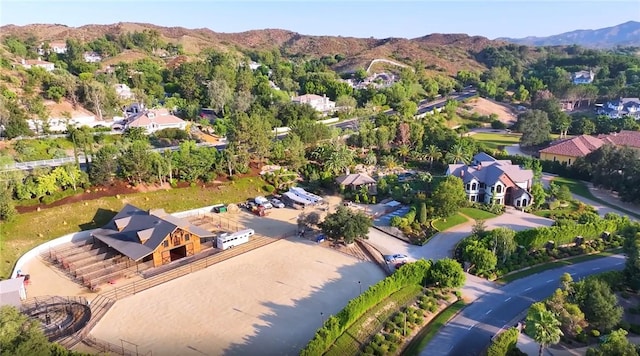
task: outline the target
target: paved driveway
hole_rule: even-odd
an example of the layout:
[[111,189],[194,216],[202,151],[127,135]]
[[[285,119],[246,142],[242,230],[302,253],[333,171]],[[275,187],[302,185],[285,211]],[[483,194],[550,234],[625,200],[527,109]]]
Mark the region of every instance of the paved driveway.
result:
[[[423,258],[436,260],[452,256],[453,250],[458,242],[470,235],[473,227],[473,222],[468,222],[451,229],[437,234],[424,246],[418,246],[412,245],[374,229],[370,229],[368,242],[374,246],[383,254],[392,254],[399,253],[404,254],[413,259],[418,259]],[[507,227],[517,231],[524,230],[540,226],[552,226],[553,220],[540,217],[513,209],[509,209],[503,214],[495,218],[486,220],[485,223],[488,229],[500,227]]]

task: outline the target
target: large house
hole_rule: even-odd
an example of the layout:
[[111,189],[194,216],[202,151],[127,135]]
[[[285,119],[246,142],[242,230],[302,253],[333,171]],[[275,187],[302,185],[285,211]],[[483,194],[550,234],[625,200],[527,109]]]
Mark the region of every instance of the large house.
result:
[[326,95],[321,96],[314,94],[304,94],[306,95],[297,96],[292,98],[292,102],[300,104],[308,104],[316,110],[320,112],[324,113],[335,110],[335,102],[331,101]]
[[[114,128],[128,129],[129,128],[144,128],[147,134],[150,134],[156,131],[168,128],[174,128],[184,130],[186,127],[186,122],[183,120],[173,115],[166,109],[153,109],[149,110],[142,110],[127,116],[123,123],[115,124]],[[117,128],[116,125],[120,125]]]
[[531,205],[533,198],[530,191],[533,182],[533,170],[524,169],[508,160],[498,160],[482,151],[473,157],[471,164],[450,164],[445,175],[452,175],[463,179],[465,191],[470,201],[488,204],[509,205],[521,208]]
[[55,64],[47,61],[43,61],[40,57],[36,60],[28,60],[22,59],[20,63],[25,69],[30,69],[34,67],[39,67],[44,69],[47,71],[53,71],[55,68]]
[[102,60],[102,56],[95,52],[85,52],[83,55],[85,62],[92,63],[100,62]]
[[553,143],[548,147],[539,151],[541,160],[555,161],[569,165],[573,164],[578,157],[583,157],[596,150],[604,145],[609,144],[621,147],[626,146],[640,151],[640,132],[622,130],[621,132],[608,134],[604,134],[597,136],[583,135],[567,139],[560,140]]
[[185,220],[166,213],[163,209],[146,211],[128,204],[103,227],[95,230],[90,234],[93,238],[100,241],[114,250],[136,262],[152,261],[153,267],[157,267],[171,262],[178,259],[195,255],[201,251],[201,238],[213,238],[215,234],[194,225]]
[[48,49],[46,52],[44,48],[45,43],[41,43],[38,49],[38,53],[41,55],[50,54],[48,53],[65,54],[67,51],[67,47],[66,42],[62,41],[53,41],[55,42],[50,42],[48,45]]
[[583,71],[576,72],[572,73],[572,82],[577,85],[580,84],[589,84],[593,82],[595,78],[595,73],[592,71],[583,70]]
[[618,100],[614,101],[607,102],[603,107],[598,110],[598,114],[606,115],[612,118],[620,118],[624,116],[629,116],[635,119],[640,119],[640,98],[619,98]]

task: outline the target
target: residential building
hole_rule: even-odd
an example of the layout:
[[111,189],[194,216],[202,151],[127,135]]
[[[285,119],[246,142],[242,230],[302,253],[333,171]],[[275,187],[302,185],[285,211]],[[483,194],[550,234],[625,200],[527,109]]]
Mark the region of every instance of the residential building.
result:
[[28,60],[22,59],[20,64],[26,69],[30,69],[34,67],[40,67],[46,70],[47,71],[53,71],[55,68],[55,64],[47,61],[43,61],[40,57],[36,60]]
[[168,128],[185,129],[187,125],[185,121],[173,115],[166,109],[153,109],[151,110],[143,110],[127,117],[124,122],[124,125],[120,124],[116,124],[125,129],[138,127],[145,129],[147,134],[150,134],[156,131]]
[[607,102],[603,107],[598,110],[598,114],[606,115],[612,118],[620,118],[624,116],[628,116],[632,117],[637,120],[640,119],[640,98],[619,98],[618,100],[614,101]]
[[366,174],[362,173],[357,173],[353,174],[349,174],[340,176],[336,178],[336,183],[342,187],[348,188],[354,191],[356,191],[364,187],[366,188],[369,193],[374,194],[376,193],[376,181],[372,178]]
[[132,92],[130,87],[129,87],[125,84],[115,84],[114,87],[115,90],[117,95],[122,99],[126,100],[133,99],[134,97],[134,93]]
[[335,102],[331,101],[326,95],[321,96],[314,94],[304,94],[306,95],[297,96],[292,98],[292,102],[300,104],[308,104],[316,110],[320,112],[325,113],[335,110]]
[[604,140],[588,135],[582,135],[576,137],[559,140],[551,144],[550,146],[539,151],[540,159],[543,160],[558,162],[570,165],[575,162],[578,157],[583,157],[605,144]]
[[85,62],[92,63],[100,62],[102,59],[102,58],[98,53],[94,52],[85,52],[83,55]]
[[76,128],[84,126],[94,127],[101,126],[108,127],[109,125],[104,121],[97,119],[95,114],[87,110],[81,106],[73,107],[72,103],[67,100],[63,100],[59,103],[47,100],[44,104],[49,114],[47,120],[35,119],[28,119],[27,123],[29,127],[34,133],[39,134],[44,133],[46,128],[46,132],[66,132],[69,125]]
[[44,47],[44,42],[40,44],[39,48],[38,49],[38,53],[41,55],[50,54],[48,53],[65,54],[67,51],[67,46],[65,41],[53,41],[55,42],[50,42],[48,45],[48,49],[49,50],[45,51]]
[[580,84],[588,84],[592,83],[595,78],[595,74],[593,71],[589,70],[585,70],[581,71],[572,73],[572,82],[577,85]]
[[26,299],[25,276],[20,276],[18,277],[0,281],[0,306],[4,306],[6,305],[15,307],[20,308],[22,304],[22,301]]
[[628,147],[640,151],[640,132],[636,131],[631,131],[623,130],[617,133],[603,134],[596,137],[588,135],[583,135],[572,138],[555,141],[548,147],[539,151],[541,160],[555,161],[569,165],[573,164],[578,157],[583,157],[596,150],[602,146],[608,144],[620,147]]
[[509,205],[521,208],[531,205],[533,198],[530,191],[533,182],[533,171],[513,164],[510,160],[498,160],[482,151],[473,157],[471,164],[450,164],[445,174],[458,177],[463,180],[465,192],[470,201],[488,204]]

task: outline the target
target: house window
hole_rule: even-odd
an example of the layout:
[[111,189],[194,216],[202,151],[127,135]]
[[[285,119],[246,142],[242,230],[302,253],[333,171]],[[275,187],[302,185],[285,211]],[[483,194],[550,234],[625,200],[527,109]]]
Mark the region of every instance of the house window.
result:
[[190,239],[190,234],[188,233],[184,235],[186,236],[184,237],[185,241],[189,241]]
[[475,191],[477,188],[477,184],[475,183],[473,183],[471,187],[472,188],[470,189]]
[[497,199],[496,202],[498,204],[502,204],[502,199]]
[[496,187],[496,191],[497,193],[501,193],[502,191],[502,187],[501,185],[497,185]]
[[486,187],[485,184],[486,183],[480,183],[479,185],[480,189],[484,189]]
[[490,189],[491,193],[495,192],[494,191],[494,189],[493,185]]
[[163,243],[163,247],[165,247],[165,248],[169,246],[169,241],[167,240],[166,239]]
[[472,198],[470,199],[472,202],[476,202],[477,201],[477,197],[474,195],[470,197]]
[[470,185],[468,182],[466,185],[466,190],[470,190]]
[[568,159],[568,165],[571,165],[571,159]]

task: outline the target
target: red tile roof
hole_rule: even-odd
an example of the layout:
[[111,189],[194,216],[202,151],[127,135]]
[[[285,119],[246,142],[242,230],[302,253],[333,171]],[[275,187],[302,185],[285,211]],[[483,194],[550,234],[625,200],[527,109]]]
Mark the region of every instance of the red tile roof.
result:
[[540,150],[540,153],[545,153],[573,157],[582,157],[597,149],[606,143],[603,139],[588,135],[583,135],[559,141],[544,149]]
[[613,144],[617,146],[626,146],[634,148],[640,148],[640,132],[636,131],[631,131],[623,130],[618,133],[614,133],[606,135],[599,135],[598,138]]

